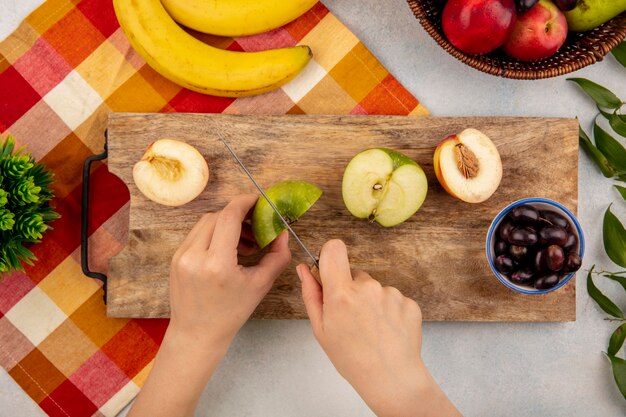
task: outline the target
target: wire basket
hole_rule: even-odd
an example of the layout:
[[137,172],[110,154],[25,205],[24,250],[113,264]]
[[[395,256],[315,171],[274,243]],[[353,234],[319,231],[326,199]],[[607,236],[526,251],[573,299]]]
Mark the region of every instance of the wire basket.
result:
[[532,62],[522,62],[507,56],[499,49],[490,53],[482,55],[473,55],[462,52],[451,44],[444,35],[441,22],[441,15],[446,2],[442,0],[407,0],[409,5],[417,19],[431,37],[447,52],[462,62],[483,72],[493,75],[508,78],[526,80],[543,79],[562,75],[575,71],[602,60],[606,55],[626,37],[626,13],[621,14],[602,25],[590,31],[581,33],[570,32],[564,44],[557,53],[543,60]]

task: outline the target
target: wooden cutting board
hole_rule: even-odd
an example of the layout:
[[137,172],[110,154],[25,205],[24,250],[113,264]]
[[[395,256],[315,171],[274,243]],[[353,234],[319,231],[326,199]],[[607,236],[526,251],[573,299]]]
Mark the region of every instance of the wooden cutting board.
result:
[[[489,224],[501,209],[514,200],[534,196],[555,199],[576,213],[577,202],[578,122],[572,119],[518,118],[421,118],[393,116],[250,116],[196,114],[110,114],[108,168],[128,185],[131,197],[128,246],[109,262],[108,315],[116,317],[167,317],[169,313],[168,298],[168,275],[170,259],[180,242],[203,213],[220,209],[235,195],[256,190],[214,134],[217,128],[222,131],[258,181],[266,188],[282,180],[306,180],[317,184],[324,192],[322,198],[293,227],[312,251],[318,252],[325,240],[338,237],[347,243],[353,267],[367,270],[384,285],[392,285],[419,303],[426,320],[517,321],[575,321],[575,279],[555,292],[545,295],[525,295],[516,293],[501,284],[491,272],[485,256],[485,239]],[[352,217],[347,211],[341,198],[341,184],[344,167],[355,154],[369,147],[386,147],[398,150],[413,158],[423,167],[429,182],[428,195],[422,208],[407,222],[389,229]],[[484,204],[467,204],[449,196],[438,183],[433,171],[432,157],[436,146],[444,137],[468,127],[480,128],[496,143],[503,159],[504,175],[498,191]],[[178,208],[161,206],[145,198],[134,185],[131,169],[150,143],[161,138],[174,138],[194,145],[207,159],[210,169],[210,181],[205,191],[193,202]],[[258,308],[253,317],[268,319],[306,319],[295,264],[308,260],[292,240],[293,262]]]

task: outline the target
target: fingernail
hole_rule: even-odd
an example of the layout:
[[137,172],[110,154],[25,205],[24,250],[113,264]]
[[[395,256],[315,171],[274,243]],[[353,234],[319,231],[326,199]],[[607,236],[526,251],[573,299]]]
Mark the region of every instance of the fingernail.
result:
[[301,281],[303,280],[302,275],[300,270],[301,266],[302,265],[298,265],[296,268],[296,270],[298,277],[300,280]]

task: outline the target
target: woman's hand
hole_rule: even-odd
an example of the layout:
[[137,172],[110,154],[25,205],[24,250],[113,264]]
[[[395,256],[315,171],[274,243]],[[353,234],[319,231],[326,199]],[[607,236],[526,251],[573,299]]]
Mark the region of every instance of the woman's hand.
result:
[[288,235],[285,231],[272,243],[267,253],[256,266],[244,267],[238,264],[238,254],[249,255],[255,251],[250,225],[244,222],[257,200],[256,195],[243,195],[234,198],[221,212],[205,214],[191,231],[174,256],[172,262],[170,281],[171,329],[213,345],[217,343],[228,345],[270,289],[274,281],[290,263],[291,255],[288,245]]
[[345,244],[338,239],[325,244],[320,255],[320,275],[323,287],[319,285],[306,265],[298,265],[297,272],[302,281],[303,297],[315,336],[340,374],[350,383],[379,417],[458,416],[458,412],[445,396],[428,372],[421,359],[422,332],[421,328],[422,318],[420,309],[416,302],[403,296],[398,290],[392,287],[382,287],[380,283],[364,272],[351,270]]
[[290,263],[291,255],[288,245],[288,237],[285,232],[273,242],[268,252],[256,266],[244,267],[238,264],[238,255],[250,255],[256,251],[249,225],[244,222],[258,198],[253,195],[243,195],[235,198],[220,212],[205,215],[193,228],[173,257],[170,275],[170,292],[171,320],[149,377],[129,413],[129,417],[165,417],[176,416],[187,417],[193,415],[200,394],[226,352],[233,338],[269,290],[277,277]]

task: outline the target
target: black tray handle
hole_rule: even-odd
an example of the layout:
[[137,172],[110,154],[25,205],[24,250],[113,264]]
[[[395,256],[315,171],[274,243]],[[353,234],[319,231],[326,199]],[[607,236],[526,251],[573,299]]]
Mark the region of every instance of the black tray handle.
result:
[[107,277],[104,273],[94,272],[89,269],[88,248],[88,241],[89,235],[88,231],[89,217],[89,199],[90,177],[90,169],[93,162],[102,160],[108,158],[108,135],[106,129],[104,135],[105,136],[104,151],[100,154],[94,155],[86,158],[83,168],[82,194],[81,215],[81,266],[83,274],[89,277],[102,281],[103,285],[103,298],[105,305],[107,301]]

